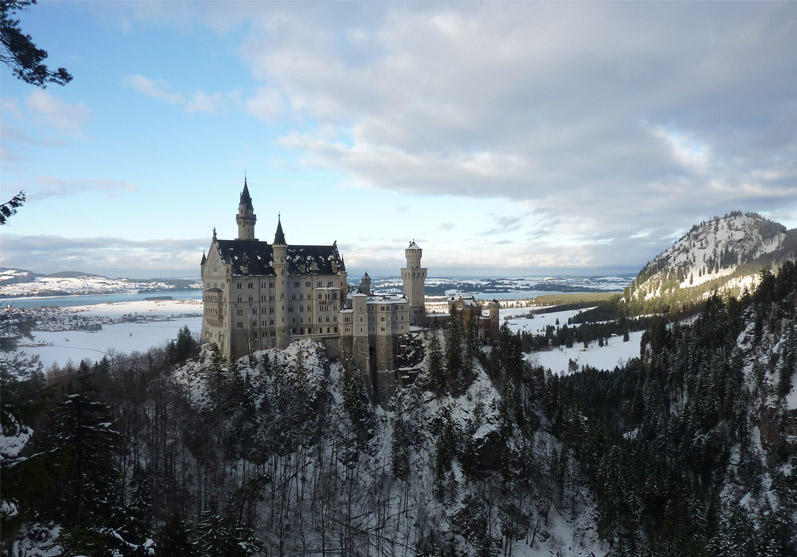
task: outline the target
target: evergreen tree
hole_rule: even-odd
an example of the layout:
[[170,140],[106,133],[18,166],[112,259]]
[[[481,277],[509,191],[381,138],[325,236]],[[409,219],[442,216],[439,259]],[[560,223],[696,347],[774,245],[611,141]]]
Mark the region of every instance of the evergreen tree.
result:
[[445,389],[445,371],[443,364],[441,350],[437,331],[432,331],[428,337],[428,348],[429,354],[428,358],[429,380],[429,388],[438,393],[442,393]]
[[165,523],[159,531],[156,538],[157,542],[157,551],[156,555],[166,557],[193,557],[197,555],[194,544],[190,541],[191,535],[191,531],[182,517],[178,514],[173,514]]
[[83,373],[79,379],[80,385],[76,392],[69,393],[53,412],[54,431],[53,440],[56,456],[53,466],[60,492],[58,506],[65,526],[85,526],[104,522],[112,513],[113,507],[118,501],[120,473],[117,460],[121,445],[121,436],[113,427],[114,421],[109,405],[93,399],[88,377]]

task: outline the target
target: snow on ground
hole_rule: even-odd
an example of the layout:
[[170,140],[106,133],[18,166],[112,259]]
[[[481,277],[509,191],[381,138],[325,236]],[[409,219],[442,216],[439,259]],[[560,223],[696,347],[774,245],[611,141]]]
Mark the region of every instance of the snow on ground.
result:
[[78,313],[95,316],[119,316],[127,314],[137,314],[149,317],[169,317],[185,315],[202,315],[203,303],[201,299],[177,299],[175,300],[143,300],[124,302],[106,303],[84,306],[75,306],[64,308],[66,313]]
[[16,434],[7,436],[1,433],[0,434],[0,461],[10,458],[15,458],[25,446],[34,432],[30,427],[25,426],[21,426],[18,430]]
[[615,366],[620,365],[630,359],[639,356],[641,338],[644,331],[630,332],[628,343],[623,341],[621,336],[607,338],[605,347],[599,347],[597,342],[592,342],[586,350],[581,343],[569,348],[562,347],[547,351],[533,352],[525,356],[533,364],[549,369],[555,374],[565,375],[569,374],[569,359],[575,360],[580,370],[583,366],[590,366],[599,369],[613,370]]
[[[593,308],[583,308],[585,309],[570,310],[548,313],[534,315],[533,318],[521,317],[515,317],[507,321],[509,329],[514,333],[522,330],[534,334],[540,333],[544,334],[546,326],[551,325],[556,326],[556,321],[558,318],[560,326],[567,324],[568,319],[582,312]],[[502,309],[499,314],[503,323],[505,317],[510,316],[510,317],[528,314],[531,308],[514,308],[512,309]]]
[[[54,363],[64,366],[70,359],[75,365],[84,359],[95,361],[112,351],[120,353],[142,352],[154,347],[163,346],[168,341],[176,338],[178,331],[187,325],[197,339],[201,329],[202,317],[193,316],[159,321],[135,322],[106,325],[99,331],[65,331],[55,332],[33,331],[34,338],[31,342],[26,338],[20,346],[20,350],[29,355],[38,355],[46,370]],[[48,346],[30,346],[30,344],[46,343]]]
[[793,410],[797,409],[797,371],[792,375],[791,380],[792,388],[786,396],[785,398],[785,402],[787,410]]

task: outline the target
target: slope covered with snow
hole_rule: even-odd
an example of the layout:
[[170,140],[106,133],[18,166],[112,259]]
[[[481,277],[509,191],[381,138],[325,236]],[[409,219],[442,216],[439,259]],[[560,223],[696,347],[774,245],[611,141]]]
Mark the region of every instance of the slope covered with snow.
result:
[[669,304],[684,304],[705,298],[713,291],[725,291],[738,295],[746,289],[751,291],[757,283],[759,270],[764,266],[777,265],[786,260],[794,260],[797,255],[797,230],[788,230],[782,225],[766,219],[755,213],[733,212],[722,217],[717,217],[694,226],[669,249],[660,254],[643,268],[625,292],[625,298],[630,304],[660,301]]

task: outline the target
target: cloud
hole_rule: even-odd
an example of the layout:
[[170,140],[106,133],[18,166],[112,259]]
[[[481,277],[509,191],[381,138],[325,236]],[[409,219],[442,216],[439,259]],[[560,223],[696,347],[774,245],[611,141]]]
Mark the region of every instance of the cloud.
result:
[[161,80],[151,79],[139,74],[130,75],[125,78],[125,82],[139,92],[143,94],[168,103],[177,104],[183,104],[187,101],[184,96],[171,90],[168,84],[165,80]]
[[186,102],[185,107],[186,111],[191,112],[216,112],[228,105],[236,105],[240,104],[240,95],[238,92],[212,93],[207,93],[203,91],[198,91],[193,94],[190,100]]
[[671,232],[734,209],[761,211],[789,224],[797,222],[797,74],[797,3],[654,4],[604,3],[509,3],[353,4],[345,11],[332,4],[207,3],[189,8],[179,3],[150,3],[131,7],[133,19],[191,29],[207,28],[240,41],[240,55],[260,87],[243,101],[245,108],[268,125],[283,117],[290,125],[277,144],[296,151],[301,164],[329,169],[344,177],[339,187],[387,190],[415,196],[455,196],[515,203],[504,217],[522,216],[522,238],[489,255],[493,264],[637,265],[668,245]]
[[89,120],[90,112],[85,103],[70,104],[57,98],[42,90],[34,90],[25,98],[25,104],[37,122],[51,128],[60,133],[76,137],[82,136],[82,126]]
[[126,84],[143,94],[161,101],[182,106],[188,113],[203,112],[216,112],[225,108],[229,105],[239,105],[241,101],[241,96],[239,92],[235,91],[210,93],[199,89],[189,96],[173,90],[165,80],[159,79],[152,79],[140,74],[135,74],[123,78]]
[[31,201],[41,200],[50,198],[71,196],[83,192],[89,192],[93,191],[106,193],[110,197],[114,197],[121,193],[131,193],[139,191],[137,187],[126,182],[105,178],[76,181],[64,180],[49,176],[38,176],[35,180],[36,185],[28,189],[28,196]]
[[284,102],[280,93],[277,89],[270,87],[259,87],[254,96],[246,100],[246,109],[252,114],[261,120],[268,123],[272,122],[282,115],[285,109]]
[[797,7],[793,4],[727,4],[720,10],[708,5],[550,4],[512,3],[499,9],[489,4],[382,5],[364,7],[343,15],[321,7],[315,10],[272,7],[237,15],[246,32],[242,52],[254,75],[280,94],[297,120],[314,122],[318,127],[297,126],[277,141],[282,146],[296,150],[305,164],[345,173],[356,187],[387,190],[416,195],[446,195],[510,199],[556,216],[575,215],[593,222],[592,234],[616,240],[608,244],[590,244],[590,259],[637,256],[630,237],[642,228],[655,238],[732,209],[776,210],[785,203],[793,221],[797,213],[797,104],[797,43],[792,30],[797,26]]
[[481,235],[494,235],[512,232],[519,229],[521,225],[521,217],[513,216],[505,216],[497,215],[493,217],[494,219],[494,227],[481,233]]
[[10,116],[17,119],[22,119],[22,112],[17,101],[15,99],[7,98],[0,98],[0,111],[2,114]]
[[203,249],[207,249],[208,239],[160,239],[145,241],[134,241],[125,239],[100,237],[88,238],[68,238],[60,236],[24,236],[0,233],[0,266],[20,268],[47,273],[62,270],[72,270],[135,278],[194,276],[199,275],[199,263]]

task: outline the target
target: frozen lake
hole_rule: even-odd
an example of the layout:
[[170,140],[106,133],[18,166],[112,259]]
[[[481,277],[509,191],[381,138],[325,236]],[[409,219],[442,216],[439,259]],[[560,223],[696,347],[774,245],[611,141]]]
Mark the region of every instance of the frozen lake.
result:
[[202,300],[202,290],[198,289],[180,290],[158,291],[139,293],[97,294],[89,295],[47,296],[33,297],[5,298],[0,299],[0,307],[10,306],[19,307],[37,307],[54,306],[58,307],[79,306],[123,302],[143,301],[148,298],[167,296],[177,300],[189,299],[194,300]]
[[106,325],[99,331],[71,331],[53,332],[35,331],[33,342],[26,339],[21,344],[47,343],[49,346],[21,346],[20,350],[31,355],[38,355],[46,371],[56,362],[61,367],[69,361],[76,365],[85,358],[93,362],[112,352],[120,353],[143,352],[153,347],[162,346],[176,337],[179,330],[187,325],[197,339],[201,329],[202,317],[193,316],[160,321],[135,322]]

